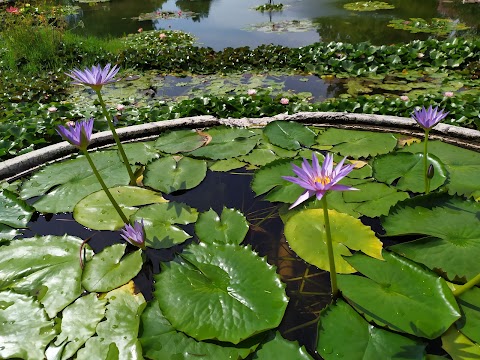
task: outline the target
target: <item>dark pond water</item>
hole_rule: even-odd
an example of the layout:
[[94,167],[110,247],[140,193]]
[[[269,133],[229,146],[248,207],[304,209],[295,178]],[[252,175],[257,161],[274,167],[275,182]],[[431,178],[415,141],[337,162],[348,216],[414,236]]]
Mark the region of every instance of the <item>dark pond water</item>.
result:
[[[273,2],[285,4],[281,12],[260,12],[253,10],[256,6],[266,4],[268,0],[123,0],[110,0],[112,1],[87,4],[80,4],[81,10],[80,14],[70,19],[72,26],[82,20],[84,28],[78,27],[75,31],[88,35],[107,36],[119,36],[137,32],[140,27],[144,30],[159,29],[172,29],[186,31],[196,36],[200,45],[211,47],[218,50],[228,47],[248,46],[255,47],[261,44],[276,44],[293,47],[298,47],[321,41],[333,41],[354,42],[369,41],[375,44],[388,44],[426,38],[431,35],[418,33],[412,34],[403,30],[397,30],[386,26],[391,19],[423,18],[429,20],[433,18],[448,18],[466,23],[477,34],[480,28],[480,4],[462,4],[462,0],[392,0],[388,1],[396,9],[367,12],[348,11],[342,7],[353,0],[278,0]],[[172,11],[175,17],[141,21],[133,19],[143,13],[158,12]],[[448,36],[457,36],[452,33]]]

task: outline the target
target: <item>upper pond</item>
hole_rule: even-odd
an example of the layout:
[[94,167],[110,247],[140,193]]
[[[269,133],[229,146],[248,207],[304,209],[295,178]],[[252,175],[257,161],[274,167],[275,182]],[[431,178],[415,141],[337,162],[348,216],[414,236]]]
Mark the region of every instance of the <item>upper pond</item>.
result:
[[[389,0],[388,3],[396,7],[391,10],[381,10],[362,12],[345,10],[344,6],[352,0],[293,0],[273,1],[284,5],[283,11],[261,12],[254,10],[256,6],[268,3],[268,0],[119,0],[111,0],[110,2],[82,3],[79,15],[70,18],[71,26],[79,25],[80,19],[84,26],[77,26],[75,31],[86,35],[107,36],[119,36],[137,32],[140,27],[144,30],[159,29],[169,29],[180,30],[193,34],[198,40],[198,44],[220,50],[226,47],[255,46],[269,43],[292,47],[304,46],[319,41],[339,41],[353,43],[367,41],[377,44],[388,44],[428,38],[436,35],[425,33],[411,33],[405,30],[398,30],[387,26],[391,20],[398,19],[422,18],[428,21],[434,18],[448,18],[456,22],[461,22],[470,27],[470,31],[478,34],[480,27],[480,3],[463,4],[461,0]],[[138,20],[141,14],[147,14],[148,20]],[[457,36],[456,31],[450,31],[447,36]]]

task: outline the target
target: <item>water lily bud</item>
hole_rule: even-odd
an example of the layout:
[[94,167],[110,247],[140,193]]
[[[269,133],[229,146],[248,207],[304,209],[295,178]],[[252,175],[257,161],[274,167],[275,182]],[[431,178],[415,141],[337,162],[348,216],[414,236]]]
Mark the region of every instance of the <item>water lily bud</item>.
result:
[[427,177],[428,179],[432,179],[434,175],[434,168],[433,164],[430,164],[427,171]]

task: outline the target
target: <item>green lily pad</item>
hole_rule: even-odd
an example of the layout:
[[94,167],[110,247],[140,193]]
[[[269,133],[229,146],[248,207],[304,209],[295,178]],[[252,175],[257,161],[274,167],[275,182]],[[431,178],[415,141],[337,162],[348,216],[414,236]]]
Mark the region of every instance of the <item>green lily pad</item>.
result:
[[211,136],[211,141],[205,146],[197,149],[189,153],[191,155],[197,157],[202,157],[215,160],[224,159],[246,155],[255,147],[259,140],[259,136],[258,132],[246,129],[238,128],[216,127],[204,132]]
[[209,169],[213,171],[223,172],[227,172],[232,170],[241,168],[248,164],[234,158],[230,158],[232,159],[219,160],[215,162],[209,166]]
[[480,229],[478,225],[478,220],[480,212],[480,204],[472,200],[467,200],[460,197],[453,197],[443,194],[431,194],[427,196],[418,197],[399,203],[391,212],[389,216],[382,219],[382,225],[388,236],[394,236],[410,234],[422,234],[430,236],[414,241],[389,247],[394,251],[416,261],[424,264],[430,268],[445,273],[448,279],[458,281],[469,280],[478,274],[478,261],[480,254]]
[[140,339],[144,355],[150,359],[156,360],[171,359],[182,353],[182,359],[194,359],[198,357],[208,359],[242,359],[249,355],[255,348],[257,344],[252,344],[247,340],[236,345],[230,343],[198,341],[175,329],[171,324],[164,316],[160,308],[157,300],[152,300],[148,305],[142,315],[142,331]]
[[269,123],[264,129],[264,134],[269,140],[273,144],[289,150],[297,150],[303,147],[309,147],[313,145],[315,141],[315,133],[307,127],[297,122],[285,121],[275,121]]
[[8,190],[4,189],[5,190],[0,190],[0,214],[1,212],[0,224],[6,225],[13,228],[25,228],[30,220],[33,213],[35,210],[24,201],[18,198],[16,194]]
[[161,134],[155,142],[155,147],[161,151],[167,153],[171,154],[175,154],[183,152],[189,152],[199,148],[205,145],[207,141],[208,137],[194,130],[176,130]]
[[138,274],[142,267],[143,263],[141,249],[124,256],[127,244],[113,244],[94,256],[91,260],[86,263],[83,273],[82,280],[82,284],[87,291],[94,292],[107,292],[125,284]]
[[373,218],[382,215],[387,215],[391,207],[395,205],[398,202],[409,198],[409,194],[405,192],[400,192],[395,189],[384,184],[373,182],[366,182],[366,183],[355,185],[358,191],[348,191],[342,192],[343,200],[350,205],[356,204],[352,209],[360,214]]
[[[458,147],[439,141],[428,141],[428,148],[429,154],[435,155],[443,163],[448,174],[448,178],[445,186],[451,195],[455,194],[462,195],[471,196],[476,193],[480,196],[480,153]],[[414,152],[422,152],[423,144],[414,144],[404,148],[403,151]]]
[[21,233],[16,229],[14,229],[8,226],[1,224],[0,225],[0,242],[1,244],[1,240],[11,240],[15,238],[15,236],[19,235]]
[[[125,225],[123,220],[115,209],[104,191],[100,190],[87,196],[76,205],[73,212],[73,216],[78,223],[95,230],[117,230],[121,228]],[[128,218],[138,210],[137,206],[154,203],[159,203],[168,202],[158,193],[148,189],[131,186],[119,186],[121,187],[110,188],[109,190],[123,212],[127,218]]]
[[[374,177],[379,181],[391,184],[397,180],[396,187],[402,190],[417,192],[425,192],[425,181],[424,176],[425,172],[424,161],[424,157],[423,153],[394,153],[375,158],[373,163]],[[447,176],[447,172],[445,167],[440,160],[435,155],[427,154],[428,163],[433,165],[434,169],[434,175],[430,182],[430,190],[435,190],[445,183]]]
[[379,1],[360,1],[358,2],[348,3],[344,5],[344,8],[348,10],[357,11],[373,11],[389,9],[393,9],[396,7],[395,6],[385,2]]
[[423,360],[425,348],[426,344],[386,330],[372,326],[349,305],[345,301],[338,299],[336,303],[328,306],[321,314],[318,331],[317,350],[324,360],[340,359],[359,360],[368,359],[374,359]]
[[45,353],[47,359],[51,359],[66,360],[72,358],[78,350],[90,337],[94,335],[97,324],[103,319],[105,313],[107,300],[103,299],[99,299],[97,294],[91,293],[80,298],[63,310],[62,315],[61,330],[54,342],[50,344]]
[[457,300],[463,314],[462,318],[457,322],[457,329],[463,334],[478,344],[480,344],[480,288],[474,286],[473,288],[461,294]]
[[[82,199],[88,195],[97,191],[101,190],[101,186],[92,171],[85,157],[79,157],[75,159],[49,165],[39,171],[23,184],[20,193],[21,199],[28,199],[32,197],[44,195],[38,200],[34,204],[35,209],[40,212],[51,213],[72,212],[76,204]],[[104,151],[102,152],[95,152],[91,154],[92,159],[107,187],[126,185],[129,183],[129,177],[124,164],[120,161],[116,151]]]
[[[352,255],[350,250],[359,250],[375,258],[382,259],[382,243],[375,236],[374,232],[368,227],[364,225],[357,219],[345,214],[340,213],[334,210],[328,210],[335,264],[337,273],[351,273],[356,272],[355,268],[345,261],[344,257]],[[305,261],[327,271],[330,269],[329,262],[324,224],[324,217],[323,210],[319,209],[308,209],[300,211],[288,219],[285,224],[285,236],[292,250]]]
[[260,349],[253,355],[253,360],[265,360],[278,359],[301,360],[313,360],[313,358],[309,355],[304,346],[300,347],[297,342],[292,342],[287,340],[283,338],[277,330],[267,341],[262,344]]
[[[65,235],[63,236],[46,236],[20,239],[11,241],[8,245],[0,246],[0,290],[9,289],[20,293],[33,294],[37,295],[46,312],[51,318],[82,294],[81,279],[82,271],[79,260],[79,250],[82,243],[81,239],[71,236]],[[86,250],[87,259],[93,254],[91,250]]]
[[296,164],[298,167],[302,161],[298,159],[294,161],[287,159],[283,159],[272,162],[255,172],[251,185],[252,189],[257,195],[261,195],[267,192],[266,199],[270,201],[280,201],[289,203],[293,203],[305,190],[301,187],[293,183],[286,181],[281,177],[284,176],[293,175],[292,164]]
[[[154,143],[150,141],[151,142],[138,142],[122,144],[130,164],[140,164],[145,165],[151,162],[151,161],[160,157],[159,151],[155,149]],[[114,146],[108,149],[117,149],[117,146]],[[117,155],[120,156],[120,154]]]
[[211,209],[208,211],[201,214],[195,225],[195,233],[202,242],[210,244],[233,244],[238,245],[243,241],[249,229],[249,225],[244,215],[239,210],[223,208],[220,218],[215,211]]
[[408,31],[412,33],[432,33],[438,35],[447,35],[454,31],[465,30],[469,28],[466,24],[446,18],[433,18],[429,21],[421,18],[410,18],[409,20],[399,19],[391,20],[387,26],[392,27],[395,29],[404,30]]
[[365,276],[353,275],[339,275],[337,279],[339,288],[346,299],[359,311],[367,315],[369,319],[382,326],[387,326],[391,329],[421,337],[433,339],[444,333],[447,328],[460,318],[460,311],[453,295],[444,280],[432,272],[409,260],[388,252],[383,251],[384,262],[358,253],[347,259],[352,266]]
[[175,157],[164,157],[149,164],[144,174],[144,185],[168,193],[180,190],[191,189],[200,184],[206,176],[207,166],[206,161],[193,159],[187,157],[183,157],[179,159]]
[[393,134],[385,133],[377,133],[365,131],[349,130],[345,130],[333,128],[329,128],[318,136],[316,142],[320,145],[330,145],[334,147],[330,150],[340,154],[343,156],[350,156],[356,158],[366,157],[389,153],[391,151],[397,146],[397,139]]
[[198,211],[182,203],[168,202],[170,203],[156,204],[147,206],[139,210],[132,218],[132,220],[143,220],[146,237],[145,246],[158,249],[168,248],[181,243],[192,236],[173,224],[188,224],[196,221],[198,216]]
[[[213,339],[237,344],[244,339],[277,326],[282,319],[288,302],[284,289],[274,268],[250,249],[233,245],[205,245],[192,245],[176,260],[164,265],[160,274],[155,276],[156,284],[155,295],[165,316],[174,328],[198,340]],[[182,311],[178,311],[178,303],[182,303]],[[225,317],[225,313],[237,315],[233,317]]]
[[263,166],[277,159],[278,159],[278,157],[273,150],[267,149],[254,149],[248,154],[244,156],[239,157],[238,159],[243,162],[244,162],[257,166]]
[[442,337],[442,348],[451,356],[453,360],[476,360],[480,358],[480,344],[473,342],[453,327],[449,328]]
[[0,291],[0,322],[2,325],[0,328],[0,358],[4,359],[19,358],[29,360],[43,359],[45,348],[56,335],[53,321],[48,318],[45,311],[37,301],[33,297],[8,291]]
[[118,351],[117,355],[108,359],[127,359],[138,360],[142,359],[142,351],[140,343],[138,339],[138,331],[140,324],[140,317],[146,305],[145,300],[141,293],[135,293],[133,281],[119,288],[108,292],[104,298],[108,301],[105,319],[98,324],[96,328],[96,335],[88,339],[84,347],[79,350],[77,354],[77,360],[91,360],[94,353],[97,359],[105,359],[114,352]]

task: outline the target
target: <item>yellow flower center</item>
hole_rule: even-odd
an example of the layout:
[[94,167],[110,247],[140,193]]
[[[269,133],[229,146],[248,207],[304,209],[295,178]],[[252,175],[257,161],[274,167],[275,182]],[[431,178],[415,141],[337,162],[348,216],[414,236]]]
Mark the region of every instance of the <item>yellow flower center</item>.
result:
[[324,186],[330,183],[331,181],[330,177],[326,176],[324,177],[318,176],[314,178],[314,181],[317,183],[319,183]]

